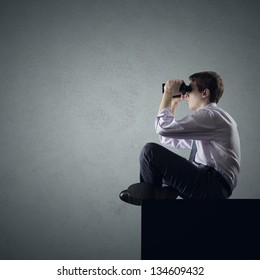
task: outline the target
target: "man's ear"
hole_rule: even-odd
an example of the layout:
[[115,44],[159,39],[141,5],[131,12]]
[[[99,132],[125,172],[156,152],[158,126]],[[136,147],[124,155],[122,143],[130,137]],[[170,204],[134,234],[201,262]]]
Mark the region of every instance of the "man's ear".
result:
[[204,89],[204,91],[202,92],[202,96],[203,98],[207,98],[208,97],[209,99],[210,94],[210,90],[208,88]]

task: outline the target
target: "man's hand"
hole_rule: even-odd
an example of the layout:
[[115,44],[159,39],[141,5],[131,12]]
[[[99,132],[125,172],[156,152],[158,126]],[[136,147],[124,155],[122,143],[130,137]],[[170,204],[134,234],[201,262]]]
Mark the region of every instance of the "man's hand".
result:
[[169,95],[172,97],[177,96],[175,95],[180,95],[180,94],[179,90],[181,85],[183,82],[183,80],[179,80],[175,79],[177,80],[168,80],[165,85],[164,88],[164,94]]
[[179,92],[181,84],[183,83],[183,80],[179,80],[175,79],[177,80],[168,80],[165,85],[164,88],[164,92],[163,96],[159,109],[159,113],[165,108],[170,107],[174,115],[175,113],[178,102],[184,100],[184,96],[183,94]]

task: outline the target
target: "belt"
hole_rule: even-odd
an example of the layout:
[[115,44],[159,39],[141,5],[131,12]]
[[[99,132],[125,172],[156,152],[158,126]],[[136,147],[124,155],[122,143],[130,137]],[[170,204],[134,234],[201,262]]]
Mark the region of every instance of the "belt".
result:
[[212,175],[216,177],[221,184],[223,188],[224,188],[227,193],[228,197],[232,194],[232,189],[230,185],[224,177],[217,171],[212,167],[206,166],[204,166],[208,169],[207,171]]

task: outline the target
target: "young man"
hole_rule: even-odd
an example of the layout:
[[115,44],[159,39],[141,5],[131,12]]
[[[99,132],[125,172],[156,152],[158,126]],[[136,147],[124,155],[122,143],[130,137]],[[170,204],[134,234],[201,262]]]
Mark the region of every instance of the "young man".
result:
[[[186,148],[191,149],[191,155],[189,161],[184,158],[157,144],[153,143],[149,143],[144,146],[140,156],[140,181],[154,186],[155,189],[162,188],[163,183],[167,185],[172,191],[176,193],[175,197],[179,196],[190,199],[224,199],[229,198],[237,184],[237,179],[240,168],[240,141],[236,123],[230,115],[216,105],[223,94],[224,88],[222,80],[218,74],[211,71],[194,73],[189,77],[190,81],[191,92],[187,92],[178,97],[180,87],[183,82],[182,80],[171,80],[167,81],[164,87],[164,92],[156,120],[155,127],[156,132],[159,136],[161,143],[174,148]],[[179,120],[175,119],[178,103],[186,99],[189,109],[195,112]],[[141,197],[137,200],[130,195],[127,190],[121,193],[120,197],[123,201],[139,205],[141,204]]]

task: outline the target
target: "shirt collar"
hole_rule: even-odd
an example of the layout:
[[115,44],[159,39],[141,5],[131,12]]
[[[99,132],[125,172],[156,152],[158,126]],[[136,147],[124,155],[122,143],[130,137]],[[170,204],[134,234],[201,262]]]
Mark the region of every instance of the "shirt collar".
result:
[[216,102],[212,102],[208,104],[202,108],[200,109],[205,109],[210,108],[217,107],[217,106]]

